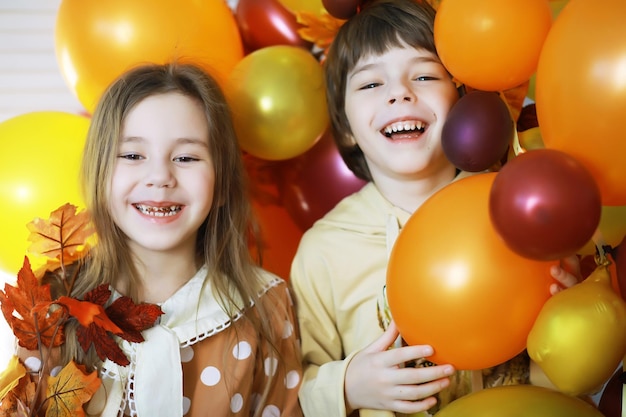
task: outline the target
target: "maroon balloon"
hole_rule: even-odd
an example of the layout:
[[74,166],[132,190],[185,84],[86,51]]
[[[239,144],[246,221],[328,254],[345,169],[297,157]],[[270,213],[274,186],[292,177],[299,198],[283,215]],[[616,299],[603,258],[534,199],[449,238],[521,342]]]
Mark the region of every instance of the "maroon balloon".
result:
[[283,162],[281,169],[282,177],[279,183],[279,188],[282,199],[283,205],[294,220],[303,230],[310,228],[314,222],[322,217],[344,197],[357,191],[366,183],[354,175],[346,166],[337,149],[330,133],[326,133],[310,150],[295,158]]
[[599,411],[606,417],[623,417],[622,410],[622,401],[623,385],[626,384],[626,372],[620,368],[613,375],[607,383],[601,396],[598,406]]
[[332,16],[339,19],[348,19],[357,13],[359,7],[362,1],[360,0],[322,0],[322,3],[327,12]]
[[297,32],[302,26],[298,23],[295,16],[290,12],[277,0],[239,0],[235,10],[235,16],[242,40],[248,53],[261,48],[276,45],[285,45],[303,47],[309,49],[312,45],[311,43],[302,39]]
[[601,201],[599,189],[591,174],[576,159],[561,151],[550,149],[537,149],[519,155],[505,164],[496,176],[490,194],[489,204],[490,218],[495,229],[510,249],[525,257],[538,260],[556,260],[574,254],[591,239],[600,221],[601,209]]
[[483,171],[495,165],[503,158],[514,135],[514,124],[506,105],[496,92],[489,92],[473,90],[459,99],[451,109],[443,126],[441,138],[443,150],[449,160],[459,169],[470,172],[478,172]]

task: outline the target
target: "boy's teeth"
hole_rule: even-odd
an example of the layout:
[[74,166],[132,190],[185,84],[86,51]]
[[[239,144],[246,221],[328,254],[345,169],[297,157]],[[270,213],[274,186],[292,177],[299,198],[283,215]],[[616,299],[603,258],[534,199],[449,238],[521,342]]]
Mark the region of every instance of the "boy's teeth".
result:
[[156,207],[139,204],[136,204],[135,207],[142,213],[146,215],[152,216],[159,217],[173,216],[181,210],[181,207],[176,205],[165,207]]
[[403,131],[412,131],[416,130],[420,131],[420,132],[424,130],[424,123],[420,121],[414,122],[402,122],[394,123],[384,128],[385,135],[390,136],[391,134]]

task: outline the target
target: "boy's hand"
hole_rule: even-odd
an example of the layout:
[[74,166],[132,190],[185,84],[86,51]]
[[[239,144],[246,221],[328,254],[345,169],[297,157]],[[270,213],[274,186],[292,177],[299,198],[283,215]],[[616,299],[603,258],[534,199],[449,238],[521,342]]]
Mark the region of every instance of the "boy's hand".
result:
[[560,260],[560,266],[552,266],[550,272],[552,276],[557,282],[551,285],[550,290],[551,294],[553,295],[564,289],[571,287],[583,280],[581,273],[580,262],[576,254]]
[[433,351],[429,345],[411,346],[389,349],[399,335],[396,324],[392,321],[388,328],[382,336],[360,352],[355,355],[348,366],[345,379],[345,394],[348,414],[355,409],[379,409],[409,414],[428,410],[436,404],[437,400],[432,396],[448,386],[450,382],[448,377],[454,373],[454,368],[450,365],[444,365],[414,368],[410,367],[402,367],[405,363],[432,355]]

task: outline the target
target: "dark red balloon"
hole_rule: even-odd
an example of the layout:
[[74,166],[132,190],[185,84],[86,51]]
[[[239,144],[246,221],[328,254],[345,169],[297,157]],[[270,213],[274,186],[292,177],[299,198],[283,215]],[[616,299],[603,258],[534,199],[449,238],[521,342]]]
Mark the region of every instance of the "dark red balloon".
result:
[[574,254],[590,240],[599,224],[601,212],[601,201],[599,188],[588,170],[574,158],[561,151],[549,149],[537,149],[519,155],[505,164],[496,176],[490,194],[489,208],[491,221],[495,229],[505,242],[512,250],[525,257],[538,260],[556,260]]
[[283,205],[297,224],[304,230],[308,229],[314,222],[322,217],[344,197],[357,191],[366,183],[354,175],[346,166],[337,149],[330,133],[326,133],[310,150],[295,158],[283,162],[281,169],[282,174],[279,185]]
[[312,45],[311,43],[302,39],[297,32],[302,26],[298,23],[295,16],[290,12],[277,0],[239,0],[235,10],[235,16],[242,40],[248,53],[261,48],[276,45],[285,45],[303,47],[309,49]]
[[478,172],[486,170],[499,162],[505,155],[514,134],[514,124],[506,105],[496,92],[489,92],[473,90],[459,99],[450,110],[442,130],[441,140],[444,152],[449,160],[459,169],[470,172]]
[[351,17],[356,14],[360,5],[362,1],[360,0],[322,0],[322,3],[327,12],[332,16],[339,19],[347,19]]

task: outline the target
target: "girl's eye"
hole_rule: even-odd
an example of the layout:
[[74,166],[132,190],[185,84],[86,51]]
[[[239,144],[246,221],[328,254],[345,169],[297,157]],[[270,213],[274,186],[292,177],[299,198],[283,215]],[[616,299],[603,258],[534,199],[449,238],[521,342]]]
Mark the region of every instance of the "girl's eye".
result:
[[193,157],[187,156],[180,156],[182,157],[178,157],[174,158],[174,161],[177,162],[189,162],[198,161],[199,159]]
[[139,160],[144,158],[141,155],[132,153],[127,153],[129,154],[123,154],[118,157],[129,160]]
[[437,78],[432,76],[420,76],[415,79],[418,81],[424,81],[437,80]]

